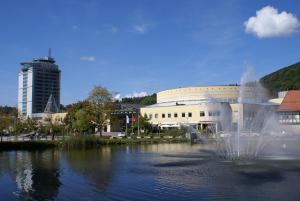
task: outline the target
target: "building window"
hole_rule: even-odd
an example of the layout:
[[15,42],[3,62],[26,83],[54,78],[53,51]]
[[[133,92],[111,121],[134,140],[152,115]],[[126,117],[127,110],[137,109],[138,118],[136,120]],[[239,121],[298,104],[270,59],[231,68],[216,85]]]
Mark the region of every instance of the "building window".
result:
[[168,118],[171,118],[171,113],[168,113]]
[[204,111],[200,111],[200,117],[204,117],[205,116],[205,112]]
[[300,112],[282,112],[281,114],[280,112],[279,121],[280,123],[287,124],[299,124],[300,122]]
[[163,112],[162,117],[163,118],[165,118],[165,114]]
[[185,117],[185,113],[182,113],[182,117]]
[[174,118],[177,118],[178,116],[178,114],[176,113],[174,113]]
[[152,119],[152,114],[149,114],[149,118]]
[[220,116],[220,111],[209,111],[209,116]]
[[158,118],[158,114],[156,112],[155,117],[156,118]]
[[190,111],[188,114],[188,117],[192,117],[192,113]]

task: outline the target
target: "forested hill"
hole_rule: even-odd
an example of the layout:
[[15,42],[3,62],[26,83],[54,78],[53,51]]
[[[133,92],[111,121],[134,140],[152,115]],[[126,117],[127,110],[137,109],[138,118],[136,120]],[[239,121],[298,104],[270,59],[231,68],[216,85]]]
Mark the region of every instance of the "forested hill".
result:
[[268,89],[271,93],[271,95],[275,97],[277,96],[277,92],[282,91],[300,89],[300,62],[291,65],[283,68],[279,70],[265,76],[260,79],[260,81],[264,87]]
[[0,116],[6,115],[11,116],[17,116],[17,108],[13,107],[5,106],[0,106]]
[[143,106],[151,105],[156,103],[156,94],[153,94],[149,96],[139,97],[123,98],[121,101],[121,103],[125,103],[136,104]]

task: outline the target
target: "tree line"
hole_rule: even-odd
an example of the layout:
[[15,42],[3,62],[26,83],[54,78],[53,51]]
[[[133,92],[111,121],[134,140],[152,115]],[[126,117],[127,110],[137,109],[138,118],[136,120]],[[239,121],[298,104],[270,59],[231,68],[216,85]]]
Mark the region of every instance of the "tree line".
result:
[[[56,134],[70,133],[79,135],[98,132],[101,136],[103,130],[106,126],[114,121],[118,121],[118,117],[112,114],[117,108],[117,105],[121,103],[115,101],[111,92],[104,87],[100,86],[95,86],[91,91],[86,99],[64,107],[64,112],[67,112],[66,117],[59,123],[49,116],[42,123],[32,118],[26,118],[24,119],[18,118],[17,109],[12,107],[0,107],[0,134],[39,133],[46,134],[54,136]],[[148,121],[147,117],[141,117],[140,122],[140,128],[144,130],[150,129],[150,125]],[[137,124],[134,124],[134,131],[137,130]]]

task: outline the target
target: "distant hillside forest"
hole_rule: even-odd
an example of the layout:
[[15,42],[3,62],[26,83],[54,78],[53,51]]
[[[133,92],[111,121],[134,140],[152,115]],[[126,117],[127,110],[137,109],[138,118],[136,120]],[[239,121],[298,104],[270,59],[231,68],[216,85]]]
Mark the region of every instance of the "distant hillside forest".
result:
[[264,87],[270,91],[271,95],[271,96],[275,97],[277,96],[277,92],[281,91],[292,90],[300,89],[300,62],[297,63],[283,68],[277,71],[267,75],[261,78],[260,81]]
[[13,107],[5,106],[0,106],[0,116],[17,116],[17,108]]
[[138,104],[142,106],[144,106],[151,105],[156,103],[156,94],[153,94],[149,96],[139,97],[122,98],[121,103]]

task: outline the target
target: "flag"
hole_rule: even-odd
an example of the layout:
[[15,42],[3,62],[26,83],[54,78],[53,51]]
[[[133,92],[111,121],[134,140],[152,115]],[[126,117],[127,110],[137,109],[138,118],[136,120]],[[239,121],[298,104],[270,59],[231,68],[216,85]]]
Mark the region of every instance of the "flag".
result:
[[134,124],[135,120],[135,118],[133,114],[132,115],[132,124]]
[[140,123],[140,120],[141,116],[139,114],[138,116],[138,123]]
[[127,114],[126,117],[126,124],[129,124],[129,118]]

